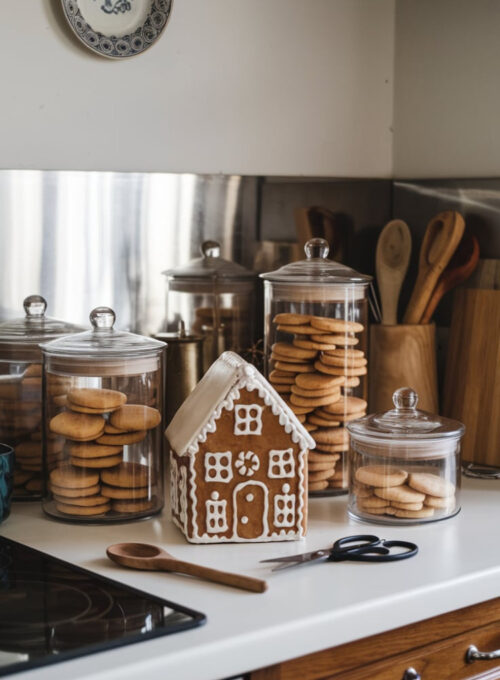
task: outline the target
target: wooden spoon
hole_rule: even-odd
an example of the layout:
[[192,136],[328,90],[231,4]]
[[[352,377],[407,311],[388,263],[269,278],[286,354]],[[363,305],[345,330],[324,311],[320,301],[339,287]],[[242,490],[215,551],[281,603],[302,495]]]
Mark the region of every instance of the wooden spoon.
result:
[[403,220],[395,219],[386,224],[379,237],[376,250],[376,274],[382,309],[382,325],[397,325],[397,307],[402,284],[407,271],[411,250],[411,234],[408,226]]
[[109,558],[120,565],[136,569],[166,571],[181,573],[219,583],[254,592],[261,593],[266,591],[267,587],[266,581],[238,574],[230,573],[179,560],[164,550],[156,546],[148,544],[127,542],[112,545],[107,548],[106,553]]
[[422,324],[429,323],[436,308],[444,294],[469,278],[477,266],[479,259],[479,244],[476,237],[471,234],[466,234],[462,239],[450,261],[440,276],[427,306],[421,320]]
[[464,233],[465,223],[463,218],[457,211],[444,211],[432,218],[427,227],[422,244],[419,257],[419,266],[417,280],[404,317],[404,324],[419,324],[421,320],[440,275],[448,264]]

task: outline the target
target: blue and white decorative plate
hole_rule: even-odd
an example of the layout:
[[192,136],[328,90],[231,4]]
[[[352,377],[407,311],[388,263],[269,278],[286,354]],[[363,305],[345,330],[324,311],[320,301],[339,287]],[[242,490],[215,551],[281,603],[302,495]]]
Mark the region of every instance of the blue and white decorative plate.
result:
[[159,38],[167,23],[171,10],[173,0],[62,0],[63,9],[68,21],[78,38],[90,49],[105,57],[114,58],[130,57],[139,54],[148,48]]

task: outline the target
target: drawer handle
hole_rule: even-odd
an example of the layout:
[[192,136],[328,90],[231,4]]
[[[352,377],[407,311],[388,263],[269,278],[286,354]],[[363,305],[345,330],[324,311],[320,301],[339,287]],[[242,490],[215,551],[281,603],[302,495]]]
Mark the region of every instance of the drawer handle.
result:
[[480,652],[475,645],[470,645],[467,650],[466,655],[466,663],[472,663],[475,661],[500,659],[500,649],[492,652]]
[[402,680],[421,680],[421,676],[420,675],[413,667],[408,667],[405,671],[403,675]]

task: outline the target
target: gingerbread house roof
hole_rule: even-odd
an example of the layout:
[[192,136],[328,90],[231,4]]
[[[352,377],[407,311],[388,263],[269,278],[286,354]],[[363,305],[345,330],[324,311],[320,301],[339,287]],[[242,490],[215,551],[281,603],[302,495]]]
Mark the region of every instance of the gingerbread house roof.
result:
[[216,430],[216,422],[224,409],[231,410],[235,401],[239,398],[239,389],[257,390],[259,395],[272,410],[287,433],[291,435],[294,442],[299,443],[302,449],[311,449],[316,445],[313,439],[281,397],[259,371],[236,354],[229,351],[222,354],[211,366],[201,380],[179,408],[167,429],[165,434],[172,448],[180,455],[197,453],[200,443],[206,441],[207,435]]

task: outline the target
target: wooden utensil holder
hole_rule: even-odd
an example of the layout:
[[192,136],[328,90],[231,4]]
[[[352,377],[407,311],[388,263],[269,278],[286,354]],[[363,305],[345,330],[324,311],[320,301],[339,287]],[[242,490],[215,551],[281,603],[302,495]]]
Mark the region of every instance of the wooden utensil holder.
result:
[[465,423],[466,429],[462,444],[462,457],[465,461],[500,467],[500,290],[472,289],[458,289],[454,297],[443,394],[443,414]]
[[412,387],[418,394],[418,408],[435,414],[439,411],[438,400],[435,323],[423,325],[372,325],[370,331],[369,392],[369,412],[381,412],[393,408],[392,396],[395,390],[404,386]]

